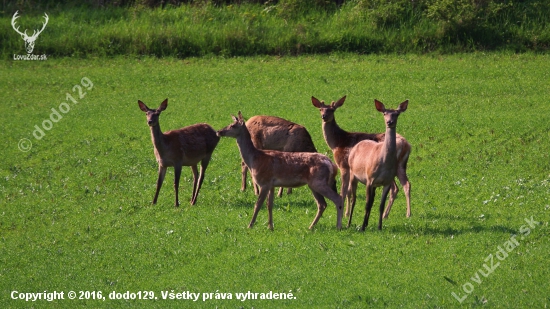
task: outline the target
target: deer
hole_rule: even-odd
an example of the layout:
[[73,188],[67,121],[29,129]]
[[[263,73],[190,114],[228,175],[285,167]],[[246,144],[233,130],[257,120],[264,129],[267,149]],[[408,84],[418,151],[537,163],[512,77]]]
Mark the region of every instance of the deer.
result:
[[26,29],[23,33],[19,30],[19,26],[16,27],[16,20],[21,16],[18,16],[18,11],[16,11],[13,16],[11,22],[11,24],[13,28],[17,33],[21,35],[21,36],[25,42],[25,47],[27,51],[28,55],[32,53],[34,48],[35,42],[39,34],[43,33],[42,32],[45,28],[49,20],[48,14],[44,13],[45,16],[43,17],[45,20],[41,29],[39,30],[33,30],[33,34],[30,36],[27,35],[27,31]]
[[[397,175],[398,167],[398,152],[396,140],[396,128],[398,116],[407,110],[408,100],[401,103],[397,110],[386,109],[383,103],[375,99],[375,106],[378,111],[383,113],[386,126],[385,137],[382,142],[377,142],[370,140],[363,140],[356,144],[350,151],[348,161],[351,173],[349,186],[354,193],[357,187],[358,182],[366,184],[366,207],[364,221],[359,231],[364,231],[367,226],[377,187],[383,187],[380,208],[378,230],[382,230],[382,221],[385,201],[392,185],[395,185],[394,179]],[[355,200],[355,195],[353,198],[349,220],[351,222]]]
[[[165,99],[157,109],[149,109],[142,101],[138,100],[139,108],[146,113],[147,119],[147,123],[150,128],[152,141],[154,148],[154,152],[158,165],[158,177],[156,185],[156,190],[152,204],[156,204],[161,186],[162,186],[165,176],[168,167],[174,167],[175,175],[174,181],[175,197],[175,207],[179,207],[178,190],[182,166],[190,166],[193,174],[193,189],[190,204],[195,205],[201,187],[204,179],[205,173],[212,156],[212,154],[220,139],[215,130],[209,125],[205,123],[196,124],[162,133],[159,123],[159,116],[167,107],[168,99]],[[197,177],[198,172],[197,166],[200,161],[200,175]]]
[[[312,96],[311,98],[313,106],[319,109],[322,120],[322,127],[324,138],[327,144],[332,151],[334,159],[340,170],[341,184],[341,198],[346,200],[346,206],[345,217],[351,217],[350,209],[351,199],[356,193],[349,191],[349,182],[350,174],[348,160],[349,153],[352,147],[362,140],[370,140],[378,142],[382,142],[385,138],[385,134],[381,133],[348,132],[339,127],[334,116],[335,111],[343,105],[346,99],[345,95],[337,101],[328,105]],[[410,190],[411,186],[406,173],[407,164],[411,149],[411,146],[405,138],[397,133],[397,147],[399,151],[397,176],[405,192],[407,204],[407,217],[411,217],[410,198]],[[395,182],[391,187],[391,192],[387,207],[384,213],[383,217],[387,219],[392,206],[398,192],[398,188]]]
[[[250,118],[245,124],[251,135],[254,146],[259,149],[268,150],[274,150],[290,152],[317,152],[311,137],[306,128],[300,125],[282,118],[273,116],[268,116],[258,115]],[[242,171],[242,176],[241,191],[246,191],[246,181],[248,168],[243,160],[241,163]],[[256,185],[253,184],[255,194],[258,195],[259,191]],[[282,197],[283,188],[281,187],[278,193],[278,197]],[[291,193],[292,188],[288,188],[287,194]]]
[[312,192],[318,208],[315,218],[309,227],[310,231],[317,224],[327,206],[324,196],[328,198],[335,204],[337,212],[337,228],[341,229],[343,209],[342,201],[336,190],[336,177],[338,170],[336,165],[326,156],[318,153],[302,152],[287,152],[272,150],[262,150],[255,147],[240,110],[237,117],[232,115],[233,122],[217,132],[218,136],[235,138],[243,161],[248,167],[254,181],[259,187],[259,194],[254,207],[254,213],[248,227],[253,227],[260,209],[267,196],[268,228],[274,230],[272,212],[274,191],[274,187],[287,187],[292,188],[307,185]]

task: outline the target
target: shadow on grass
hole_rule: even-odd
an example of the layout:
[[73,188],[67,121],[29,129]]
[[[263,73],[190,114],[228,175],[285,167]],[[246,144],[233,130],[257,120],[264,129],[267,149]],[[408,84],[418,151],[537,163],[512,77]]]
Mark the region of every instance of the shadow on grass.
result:
[[445,236],[447,237],[473,233],[485,233],[508,234],[513,234],[518,233],[517,229],[500,225],[483,225],[476,223],[467,228],[445,227],[417,226],[407,224],[403,225],[397,225],[389,226],[386,228],[390,233],[419,235],[430,236]]

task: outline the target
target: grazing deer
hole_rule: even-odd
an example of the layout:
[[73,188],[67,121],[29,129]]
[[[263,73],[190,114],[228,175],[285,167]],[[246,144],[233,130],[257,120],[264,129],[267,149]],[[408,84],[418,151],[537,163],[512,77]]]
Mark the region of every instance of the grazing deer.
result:
[[[254,145],[257,149],[266,150],[275,150],[289,152],[317,152],[310,135],[306,128],[300,125],[278,117],[270,116],[252,116],[245,124],[250,133]],[[242,180],[241,191],[246,191],[246,181],[248,168],[242,160]],[[258,195],[259,191],[256,185],[253,184],[255,194]],[[279,198],[282,194],[283,188],[281,187],[278,194]],[[291,193],[292,188],[288,188],[288,194]]]
[[[407,109],[408,104],[408,100],[401,103],[397,110],[386,109],[383,103],[375,99],[376,109],[384,115],[386,127],[385,137],[383,142],[377,142],[370,140],[364,140],[356,144],[350,151],[348,161],[351,173],[350,182],[350,187],[353,193],[356,191],[358,181],[366,185],[366,209],[364,221],[360,230],[364,231],[367,225],[375,196],[375,191],[377,187],[384,186],[380,206],[380,211],[378,229],[382,230],[382,218],[386,199],[391,186],[395,185],[394,180],[397,174],[398,166],[398,153],[396,143],[396,128],[398,116]],[[351,222],[355,200],[352,201],[349,222]]]
[[[312,104],[320,110],[322,121],[322,127],[325,140],[327,144],[331,149],[333,153],[334,159],[340,170],[341,174],[341,194],[343,199],[347,199],[345,216],[350,216],[350,204],[355,192],[348,189],[350,174],[348,162],[349,150],[359,142],[363,140],[372,140],[378,142],[382,142],[385,138],[385,134],[381,133],[377,134],[354,132],[348,132],[340,128],[336,122],[334,112],[345,103],[346,95],[336,102],[333,101],[329,106],[312,96]],[[401,136],[397,134],[398,162],[398,167],[397,176],[401,183],[405,192],[407,203],[407,217],[411,217],[410,200],[410,184],[406,172],[407,163],[411,149],[411,145]],[[391,188],[390,198],[384,215],[384,219],[388,216],[398,191],[395,181]]]
[[273,230],[272,210],[274,191],[274,187],[299,187],[307,184],[311,190],[316,201],[318,209],[316,216],[309,228],[312,229],[321,217],[327,205],[324,197],[328,198],[335,203],[337,211],[337,228],[341,230],[341,225],[343,209],[341,198],[336,191],[336,182],[337,166],[327,157],[318,153],[296,152],[285,152],[270,150],[260,150],[255,147],[240,111],[238,117],[232,116],[234,122],[217,132],[218,136],[223,136],[236,138],[242,158],[250,170],[253,180],[260,188],[260,192],[254,208],[254,214],[248,227],[252,229],[260,208],[268,196],[267,208],[268,212],[268,228]]
[[21,16],[18,16],[18,11],[16,11],[13,16],[12,19],[11,24],[13,28],[17,33],[21,35],[21,36],[25,42],[25,47],[27,51],[27,53],[31,54],[32,53],[34,48],[35,42],[38,36],[45,28],[48,22],[49,18],[47,14],[45,12],[44,16],[45,22],[43,22],[43,24],[42,29],[38,30],[33,30],[33,34],[30,36],[27,35],[27,31],[26,29],[23,33],[19,30],[19,26],[16,27],[16,20]]
[[[159,166],[156,192],[152,203],[156,204],[159,193],[161,187],[166,173],[167,167],[174,167],[175,173],[174,187],[175,191],[175,207],[179,206],[178,189],[182,166],[190,166],[193,173],[193,190],[192,194],[191,205],[196,203],[197,197],[203,181],[205,173],[214,150],[219,140],[215,130],[207,124],[197,124],[189,126],[183,128],[162,133],[159,123],[159,116],[167,107],[167,103],[168,99],[165,99],[157,109],[149,109],[142,101],[138,101],[140,109],[146,113],[147,117],[147,122],[150,127],[155,156]],[[200,176],[197,179],[197,164],[201,162]]]

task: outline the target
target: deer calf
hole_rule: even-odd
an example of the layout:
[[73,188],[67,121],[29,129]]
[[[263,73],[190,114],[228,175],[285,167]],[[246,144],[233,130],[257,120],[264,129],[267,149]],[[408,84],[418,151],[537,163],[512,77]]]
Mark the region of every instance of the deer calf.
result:
[[[175,173],[174,185],[175,193],[175,207],[179,206],[178,189],[182,166],[190,166],[193,173],[193,188],[191,201],[191,205],[195,205],[204,177],[207,168],[213,152],[219,141],[219,138],[213,128],[207,124],[197,124],[189,126],[183,128],[162,133],[159,123],[159,116],[167,107],[168,98],[161,103],[160,108],[154,109],[148,108],[142,101],[138,101],[139,108],[146,113],[147,118],[147,122],[150,128],[153,146],[156,159],[158,163],[158,176],[155,196],[152,203],[156,204],[159,193],[161,187],[166,173],[167,167],[174,167]],[[200,175],[197,177],[197,163],[201,163]]]
[[[271,116],[264,116],[260,115],[251,117],[245,124],[250,133],[254,145],[257,149],[266,150],[273,150],[289,152],[317,152],[310,135],[306,128],[300,125],[279,117]],[[241,191],[246,191],[246,181],[248,168],[242,160],[242,180]],[[253,184],[255,194],[258,195],[259,191],[256,185]],[[282,194],[283,188],[281,187],[278,194],[279,198]],[[291,188],[288,188],[288,194],[291,194]]]
[[321,217],[327,205],[324,197],[328,198],[335,204],[337,212],[337,228],[341,230],[341,224],[343,211],[342,200],[336,191],[336,182],[337,168],[328,157],[318,153],[296,152],[285,152],[269,150],[260,150],[255,147],[240,111],[237,117],[233,116],[233,123],[217,132],[218,136],[223,136],[236,138],[242,158],[250,170],[253,180],[260,188],[259,196],[255,204],[253,217],[248,227],[253,227],[260,208],[268,196],[267,208],[268,212],[268,229],[273,229],[272,211],[274,191],[274,187],[299,187],[307,184],[311,190],[316,201],[318,209],[316,216],[309,228],[312,229]]
[[[366,185],[366,209],[364,221],[360,230],[364,231],[367,225],[374,200],[376,187],[383,186],[378,229],[382,229],[382,219],[384,208],[386,198],[397,174],[398,166],[398,153],[396,145],[396,128],[398,116],[407,109],[408,104],[408,100],[401,103],[397,110],[386,109],[383,103],[375,100],[376,109],[384,115],[386,127],[385,137],[383,142],[375,142],[371,140],[364,140],[358,143],[351,149],[348,161],[351,174],[349,186],[352,192],[356,191],[358,181]],[[355,200],[355,195],[353,198],[349,222],[351,222]]]

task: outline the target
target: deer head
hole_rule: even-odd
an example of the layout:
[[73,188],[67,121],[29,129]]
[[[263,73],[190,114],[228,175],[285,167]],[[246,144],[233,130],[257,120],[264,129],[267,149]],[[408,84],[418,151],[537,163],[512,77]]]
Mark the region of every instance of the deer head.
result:
[[397,123],[397,119],[400,113],[406,111],[408,104],[408,100],[405,101],[400,104],[397,110],[390,109],[386,109],[383,103],[375,99],[375,106],[378,111],[382,113],[383,113],[387,128],[395,128]]
[[333,101],[330,105],[325,105],[324,101],[320,101],[316,98],[312,96],[312,103],[315,107],[319,109],[321,113],[321,117],[324,123],[325,122],[330,122],[334,120],[334,112],[335,112],[337,108],[341,107],[344,103],[346,96],[343,97],[336,102]]
[[27,29],[23,32],[19,31],[19,26],[16,27],[16,19],[20,17],[19,15],[18,17],[18,11],[16,11],[12,18],[11,24],[13,28],[17,33],[21,35],[21,36],[25,42],[25,47],[27,51],[29,54],[33,52],[35,42],[39,34],[43,31],[47,24],[49,19],[48,15],[45,12],[45,21],[43,24],[42,29],[38,30],[33,30],[33,34],[30,36],[26,35]]
[[221,137],[232,137],[237,138],[241,133],[243,127],[245,127],[245,121],[242,115],[241,111],[238,112],[238,118],[231,114],[233,121],[233,123],[217,131],[217,135]]
[[150,127],[153,127],[158,125],[159,115],[160,117],[161,112],[165,110],[167,107],[167,103],[168,99],[165,99],[157,109],[151,109],[146,106],[142,101],[138,100],[138,104],[141,110],[145,112],[147,117],[147,122]]

